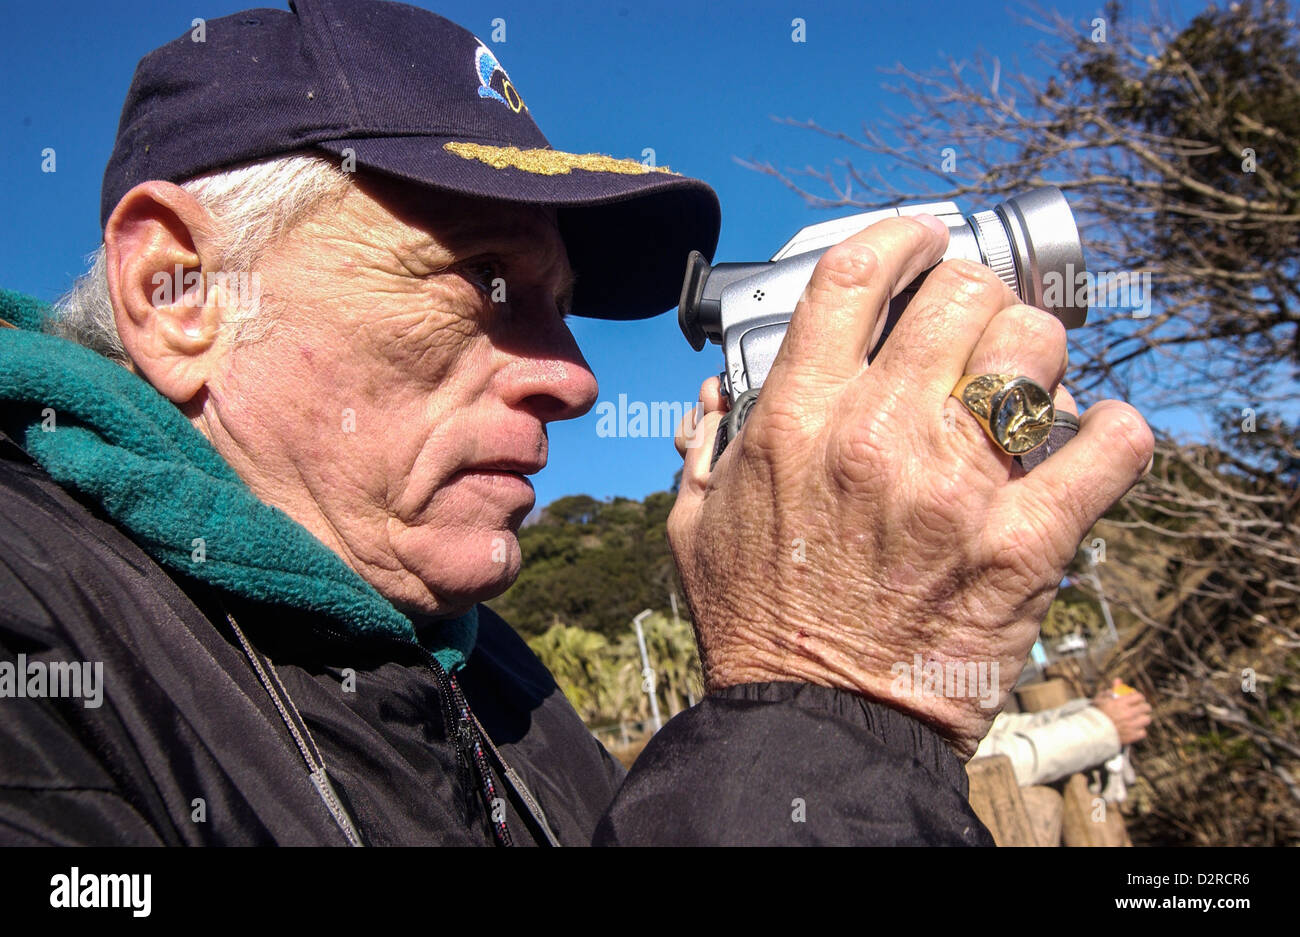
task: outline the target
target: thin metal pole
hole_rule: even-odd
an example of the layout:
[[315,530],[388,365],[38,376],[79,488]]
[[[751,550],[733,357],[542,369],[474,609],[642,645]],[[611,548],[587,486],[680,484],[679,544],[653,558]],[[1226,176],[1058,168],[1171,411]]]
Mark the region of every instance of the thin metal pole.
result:
[[649,663],[642,625],[642,621],[653,613],[651,609],[647,609],[636,615],[633,621],[636,631],[642,664],[643,690],[649,695],[654,723],[655,731],[659,731],[662,726],[655,685],[655,674]]
[[1100,606],[1112,640],[1116,645],[1118,641],[1118,635],[1101,582],[1096,569],[1096,555],[1094,550],[1088,549],[1089,571],[1093,584],[1097,591]]

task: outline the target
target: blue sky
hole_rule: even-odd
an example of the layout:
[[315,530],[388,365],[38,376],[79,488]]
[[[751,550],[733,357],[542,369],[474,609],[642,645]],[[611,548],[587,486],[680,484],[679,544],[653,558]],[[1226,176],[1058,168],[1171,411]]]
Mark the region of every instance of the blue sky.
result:
[[[1032,51],[1041,34],[1016,22],[1013,8],[999,3],[629,2],[421,2],[487,39],[498,16],[506,22],[506,41],[493,47],[550,142],[559,149],[640,158],[649,146],[659,164],[704,179],[718,191],[724,211],[718,260],[764,260],[801,226],[830,218],[773,180],[741,167],[735,158],[770,160],[781,166],[826,168],[848,153],[844,145],[773,121],[772,116],[809,120],[852,133],[900,105],[885,90],[881,68],[900,63],[921,71],[981,51],[1001,57],[1004,69],[1040,69]],[[0,240],[0,285],[51,300],[66,288],[98,241],[99,186],[134,65],[149,50],[189,30],[193,17],[217,18],[252,4],[211,0],[78,3],[8,4],[0,47],[5,93],[0,99],[0,212],[5,221]],[[697,354],[688,348],[671,313],[639,324],[573,320],[574,331],[601,385],[600,400],[693,401],[701,380],[719,370],[721,355],[714,345]],[[670,439],[600,439],[595,411],[579,421],[551,425],[551,464],[536,480],[539,506],[566,494],[641,496],[668,487],[679,462]],[[1053,6],[1082,29],[1101,11],[1099,3],[1065,2]],[[1203,7],[1202,3],[1164,3],[1181,21]],[[50,146],[57,152],[57,172],[41,173],[41,151]],[[807,42],[792,42],[792,19],[804,19]]]

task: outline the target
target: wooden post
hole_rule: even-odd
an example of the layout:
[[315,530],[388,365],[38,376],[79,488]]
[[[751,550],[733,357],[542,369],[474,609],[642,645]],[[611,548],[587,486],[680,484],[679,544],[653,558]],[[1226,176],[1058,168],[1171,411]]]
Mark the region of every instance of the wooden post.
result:
[[1120,846],[1131,845],[1117,805],[1107,804],[1098,796],[1089,791],[1085,775],[1076,773],[1067,782],[1064,794],[1063,821],[1063,840],[1065,846]]
[[1020,789],[1020,793],[1028,814],[1030,822],[1037,845],[1043,847],[1057,847],[1061,845],[1061,840],[1063,813],[1063,796],[1052,788],[1043,784]]
[[1034,846],[1036,841],[1029,816],[1013,771],[1011,759],[1004,755],[974,759],[967,764],[970,791],[969,800],[975,813],[989,830],[998,846]]
[[1118,804],[1108,804],[1105,815],[1108,828],[1108,836],[1117,846],[1132,847],[1132,842],[1128,834],[1125,821]]
[[1022,712],[1037,712],[1062,706],[1072,698],[1069,685],[1065,680],[1053,679],[1042,682],[1024,685],[1016,691]]

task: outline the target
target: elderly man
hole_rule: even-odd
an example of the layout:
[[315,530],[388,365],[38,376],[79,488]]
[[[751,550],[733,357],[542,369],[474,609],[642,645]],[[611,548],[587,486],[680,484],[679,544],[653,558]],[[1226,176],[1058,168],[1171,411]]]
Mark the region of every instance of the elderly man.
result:
[[[829,251],[810,282],[765,389],[743,432],[711,468],[709,446],[690,447],[669,533],[697,627],[709,696],[660,732],[625,779],[511,628],[478,603],[507,589],[522,563],[515,533],[534,502],[527,476],[546,464],[546,423],[579,416],[595,402],[596,384],[563,320],[569,314],[635,319],[671,308],[689,249],[713,253],[720,215],[706,185],[632,162],[551,150],[501,63],[467,31],[399,3],[296,0],[290,13],[259,10],[207,23],[204,43],[181,37],[140,62],[102,188],[103,248],[90,272],[50,315],[8,293],[0,313],[21,328],[0,330],[0,655],[12,679],[0,685],[0,841],[64,843],[991,843],[967,804],[963,767],[1013,683],[1080,536],[1148,466],[1151,435],[1132,408],[1109,402],[1087,412],[1079,436],[1027,476],[949,393],[965,373],[1015,373],[1055,389],[1067,363],[1063,329],[1046,313],[1020,305],[987,268],[950,262],[935,270],[868,369],[865,354],[887,301],[943,255],[947,233],[935,219],[893,219]],[[891,696],[892,666],[915,656],[991,666],[995,685],[986,697]],[[702,390],[699,438],[711,439],[725,408],[714,381]]]

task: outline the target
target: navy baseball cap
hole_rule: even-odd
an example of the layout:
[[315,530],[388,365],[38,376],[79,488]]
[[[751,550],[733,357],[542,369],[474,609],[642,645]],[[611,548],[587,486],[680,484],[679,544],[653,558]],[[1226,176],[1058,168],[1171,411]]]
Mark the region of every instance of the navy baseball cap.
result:
[[560,230],[577,276],[573,314],[595,318],[638,319],[659,314],[676,305],[687,257],[695,249],[712,259],[721,225],[717,195],[705,183],[633,160],[553,150],[492,48],[461,27],[429,11],[384,0],[292,0],[290,10],[254,9],[211,21],[143,57],[129,89],[101,192],[101,228],[129,189],[146,180],[181,182],[204,173],[312,147],[360,167],[430,188],[476,197],[556,206]]

